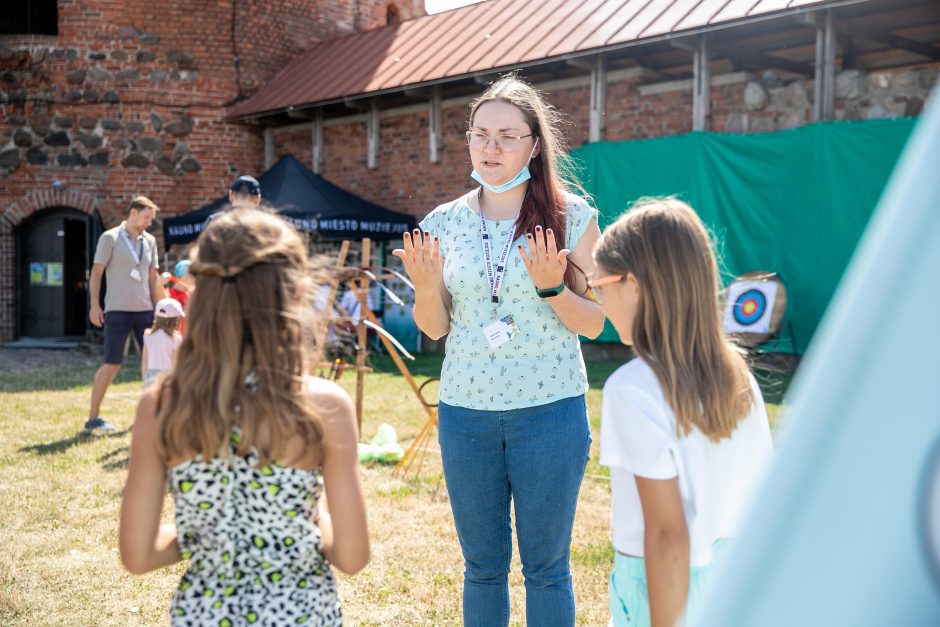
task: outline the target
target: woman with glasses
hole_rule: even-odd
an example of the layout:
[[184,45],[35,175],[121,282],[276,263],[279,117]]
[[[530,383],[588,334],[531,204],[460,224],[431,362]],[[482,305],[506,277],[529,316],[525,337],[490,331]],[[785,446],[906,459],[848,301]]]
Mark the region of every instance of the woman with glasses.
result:
[[718,302],[719,284],[717,265],[704,224],[686,203],[671,198],[641,201],[605,231],[594,253],[597,274],[590,283],[622,342],[632,346],[637,357],[611,374],[603,389],[600,462],[610,468],[615,565],[610,579],[609,596],[613,627],[673,626],[687,607],[687,625],[693,625],[713,565],[737,531],[746,508],[772,458],[772,445],[768,418],[760,390],[743,357],[723,333]]
[[432,339],[448,335],[440,385],[439,434],[445,477],[465,564],[463,610],[465,625],[507,625],[510,617],[508,578],[512,550],[511,503],[514,507],[518,544],[526,590],[526,623],[532,627],[574,625],[575,609],[569,563],[569,549],[577,499],[591,441],[585,398],[587,379],[577,335],[596,337],[603,328],[603,311],[587,295],[586,273],[593,268],[591,251],[600,234],[594,209],[571,190],[558,171],[567,163],[556,111],[529,85],[512,75],[495,82],[471,105],[467,135],[473,177],[481,186],[433,210],[413,233],[404,233],[404,248],[397,251],[416,287],[415,322]]

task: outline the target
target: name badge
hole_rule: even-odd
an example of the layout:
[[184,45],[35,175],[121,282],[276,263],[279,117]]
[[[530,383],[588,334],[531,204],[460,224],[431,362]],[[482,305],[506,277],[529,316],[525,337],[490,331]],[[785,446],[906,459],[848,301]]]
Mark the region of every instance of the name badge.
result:
[[482,328],[483,334],[490,348],[495,350],[520,334],[520,330],[510,314],[483,327]]
[[136,268],[132,268],[130,272],[130,276],[133,280],[137,281],[141,281],[142,278],[138,268],[134,267]]

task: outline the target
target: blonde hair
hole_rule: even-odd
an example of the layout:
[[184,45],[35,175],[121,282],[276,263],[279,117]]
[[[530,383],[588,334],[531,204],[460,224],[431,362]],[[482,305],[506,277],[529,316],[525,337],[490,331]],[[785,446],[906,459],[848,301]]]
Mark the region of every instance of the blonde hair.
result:
[[180,325],[180,321],[179,317],[164,317],[155,315],[152,327],[151,326],[150,333],[152,333],[161,330],[171,337],[178,331]]
[[312,350],[312,334],[302,318],[306,283],[310,276],[305,245],[296,230],[280,218],[256,209],[235,209],[209,222],[191,252],[190,272],[195,278],[195,288],[187,310],[187,331],[178,352],[174,371],[166,378],[158,412],[164,454],[168,457],[198,454],[207,459],[222,455],[235,427],[240,429],[237,452],[242,456],[255,446],[263,464],[279,459],[291,438],[300,437],[308,449],[322,445],[322,426],[304,394],[304,378]]
[[655,372],[667,401],[677,417],[677,431],[688,435],[693,424],[714,442],[731,436],[738,422],[746,416],[754,401],[746,362],[738,350],[727,338],[721,326],[718,268],[707,229],[690,206],[676,198],[640,199],[604,232],[595,249],[594,256],[599,267],[612,274],[633,273],[639,286],[639,298],[632,330],[634,350]]

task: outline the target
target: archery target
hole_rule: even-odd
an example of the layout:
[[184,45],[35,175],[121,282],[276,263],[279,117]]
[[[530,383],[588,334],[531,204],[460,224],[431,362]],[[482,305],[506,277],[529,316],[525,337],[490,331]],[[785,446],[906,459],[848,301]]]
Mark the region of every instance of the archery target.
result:
[[777,281],[759,281],[739,280],[729,285],[725,309],[724,322],[725,330],[730,333],[752,333],[765,334],[769,332],[774,303],[777,293],[778,285]]

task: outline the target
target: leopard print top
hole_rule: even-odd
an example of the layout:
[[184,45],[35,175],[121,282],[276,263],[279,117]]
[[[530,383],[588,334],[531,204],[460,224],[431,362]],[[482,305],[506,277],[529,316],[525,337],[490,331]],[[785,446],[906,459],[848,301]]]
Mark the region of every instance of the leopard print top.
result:
[[259,467],[255,450],[243,458],[234,453],[240,435],[232,435],[231,459],[219,457],[208,461],[198,457],[169,469],[166,476],[176,505],[176,521],[180,552],[189,565],[172,599],[170,623],[175,626],[298,625],[334,626],[343,624],[334,577],[322,553],[321,533],[314,521],[324,482],[319,469],[305,470],[274,464]]

